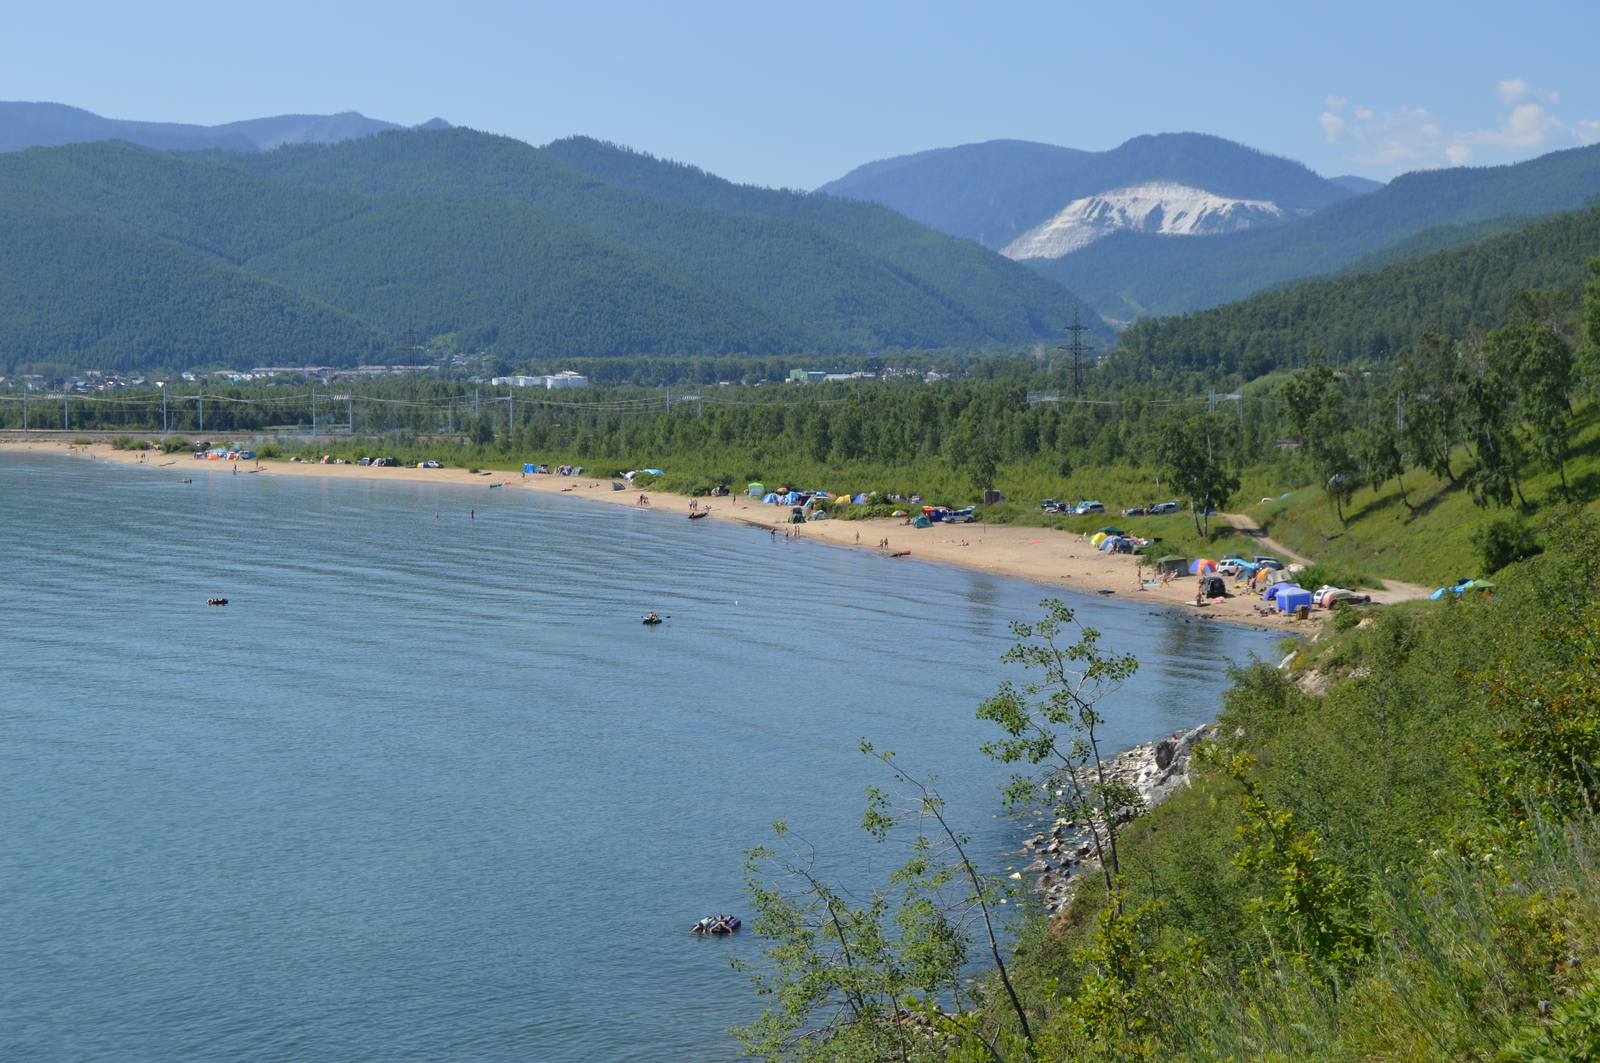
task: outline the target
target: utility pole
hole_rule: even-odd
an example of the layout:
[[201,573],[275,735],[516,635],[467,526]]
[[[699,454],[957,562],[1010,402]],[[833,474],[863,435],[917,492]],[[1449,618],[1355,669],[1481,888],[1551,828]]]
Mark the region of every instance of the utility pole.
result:
[[168,425],[167,402],[167,395],[164,387],[161,387],[162,401],[163,435],[167,434],[169,430]]
[[25,384],[22,399],[23,429],[25,433],[28,428],[27,399],[27,394],[28,386]]
[[1081,397],[1082,381],[1082,355],[1095,348],[1082,342],[1081,334],[1090,328],[1081,324],[1079,303],[1074,302],[1073,324],[1064,327],[1060,330],[1071,334],[1071,340],[1056,349],[1071,354],[1072,393],[1076,397]]
[[68,393],[65,389],[65,384],[63,387],[63,409],[62,407],[63,419],[62,426],[64,431],[68,430]]
[[311,412],[311,436],[315,439],[316,433],[317,420],[316,405],[316,390],[313,386],[311,390],[311,400],[310,404]]
[[203,435],[203,384],[198,386],[197,419],[197,434]]
[[351,392],[347,394],[347,432],[353,438],[353,387]]

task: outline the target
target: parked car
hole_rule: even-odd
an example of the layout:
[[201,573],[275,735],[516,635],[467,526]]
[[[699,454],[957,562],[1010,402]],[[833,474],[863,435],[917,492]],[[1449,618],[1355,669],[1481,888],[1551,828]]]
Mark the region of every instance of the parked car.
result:
[[1055,498],[1042,499],[1038,506],[1042,509],[1063,508],[1060,500]]
[[952,511],[945,516],[944,520],[949,523],[968,523],[973,522],[977,519],[975,513],[975,507],[970,506],[965,508]]
[[417,468],[428,469],[437,469],[443,467],[441,463],[437,461],[429,460],[418,464]]
[[1148,515],[1148,510],[1144,507],[1134,507],[1122,510],[1122,515],[1129,517],[1141,516]]
[[1238,558],[1221,560],[1218,564],[1217,571],[1219,575],[1236,578],[1246,575],[1259,566]]
[[1251,559],[1258,567],[1267,569],[1280,570],[1286,567],[1284,563],[1279,559],[1269,556],[1256,556]]
[[1074,508],[1073,512],[1078,515],[1101,514],[1105,513],[1105,507],[1103,503],[1096,501],[1086,501],[1080,503]]
[[1181,504],[1178,500],[1172,500],[1149,507],[1149,513],[1152,515],[1160,515],[1178,513],[1181,509]]
[[367,466],[371,464],[372,460],[370,457],[364,457],[357,460],[355,464],[359,466]]

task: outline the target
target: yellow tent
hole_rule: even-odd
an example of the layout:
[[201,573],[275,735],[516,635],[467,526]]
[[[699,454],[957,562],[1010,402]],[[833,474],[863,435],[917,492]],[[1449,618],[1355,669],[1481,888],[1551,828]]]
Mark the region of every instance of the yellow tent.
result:
[[1107,538],[1107,533],[1102,532],[1098,532],[1088,540],[1092,546],[1097,546]]

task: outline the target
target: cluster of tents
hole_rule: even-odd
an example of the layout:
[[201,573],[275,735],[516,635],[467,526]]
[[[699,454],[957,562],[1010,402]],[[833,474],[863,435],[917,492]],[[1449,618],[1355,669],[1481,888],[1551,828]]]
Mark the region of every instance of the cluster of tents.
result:
[[1107,553],[1133,553],[1139,548],[1160,540],[1142,538],[1131,535],[1113,526],[1108,526],[1100,529],[1089,538],[1090,544],[1100,551]]
[[1429,595],[1429,600],[1440,600],[1452,593],[1460,595],[1473,590],[1491,591],[1496,588],[1496,583],[1478,578],[1459,578],[1453,586],[1439,588]]

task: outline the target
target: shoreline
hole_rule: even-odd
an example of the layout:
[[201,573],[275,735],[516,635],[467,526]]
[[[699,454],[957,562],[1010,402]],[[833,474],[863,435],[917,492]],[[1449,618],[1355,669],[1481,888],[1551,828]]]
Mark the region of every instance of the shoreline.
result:
[[[667,519],[687,519],[693,502],[712,519],[798,537],[841,548],[865,550],[886,557],[909,550],[895,561],[941,563],[1023,580],[1083,595],[1095,595],[1178,612],[1190,618],[1309,633],[1321,626],[1319,615],[1308,621],[1259,614],[1254,596],[1240,596],[1199,607],[1194,604],[1194,577],[1185,576],[1155,588],[1141,588],[1134,557],[1099,553],[1081,535],[1052,529],[1007,525],[937,523],[926,529],[915,529],[902,519],[830,520],[788,525],[789,507],[761,503],[742,495],[695,499],[662,491],[614,490],[610,478],[497,472],[474,474],[459,468],[428,469],[303,463],[275,460],[238,463],[237,475],[263,474],[504,488],[564,494],[606,504],[646,509]],[[194,459],[190,454],[169,455],[150,451],[117,451],[107,442],[78,445],[58,440],[0,440],[0,452],[53,454],[168,471],[186,476],[199,472],[234,475],[234,463]],[[638,503],[640,493],[649,497],[648,507]]]

